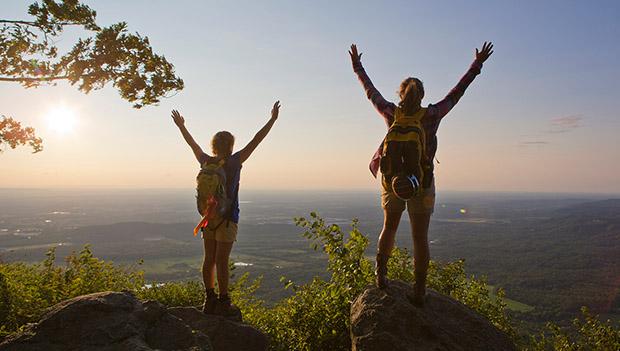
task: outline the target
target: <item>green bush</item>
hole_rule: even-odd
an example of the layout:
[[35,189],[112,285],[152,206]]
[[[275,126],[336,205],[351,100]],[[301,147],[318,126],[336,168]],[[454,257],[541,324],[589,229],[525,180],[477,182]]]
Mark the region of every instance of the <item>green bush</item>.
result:
[[0,326],[4,327],[8,321],[10,316],[10,304],[11,304],[8,287],[8,284],[4,274],[0,272]]
[[169,282],[162,284],[152,283],[150,287],[144,287],[136,291],[135,292],[136,296],[143,300],[156,300],[165,305],[170,307],[179,306],[200,306],[203,302],[205,292],[203,283],[198,281],[187,281],[185,282]]
[[55,258],[55,252],[52,248],[47,254],[47,258],[39,264],[11,263],[0,263],[0,318],[3,322],[0,328],[0,338],[18,330],[27,323],[35,322],[40,318],[47,308],[57,303],[77,296],[96,292],[105,291],[137,290],[145,284],[142,272],[114,265],[94,257],[89,246],[85,246],[79,254],[74,254],[67,257],[65,266],[58,266],[54,264]]
[[532,337],[531,346],[526,350],[535,351],[544,351],[548,350],[565,351],[583,351],[588,350],[597,351],[620,350],[620,326],[608,320],[604,322],[599,320],[597,316],[593,316],[586,307],[582,307],[581,311],[582,313],[581,318],[575,318],[572,322],[572,327],[562,328],[553,323],[547,323],[546,329],[540,332],[538,336]]

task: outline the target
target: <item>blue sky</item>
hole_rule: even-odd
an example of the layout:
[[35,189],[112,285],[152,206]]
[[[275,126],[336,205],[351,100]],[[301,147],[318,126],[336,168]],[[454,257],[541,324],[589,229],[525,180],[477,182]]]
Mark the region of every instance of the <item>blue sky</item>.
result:
[[[97,11],[100,24],[128,21],[129,28],[149,37],[153,46],[176,66],[177,72],[186,82],[185,90],[157,105],[134,111],[111,87],[85,95],[66,85],[26,90],[14,84],[0,84],[0,113],[13,116],[37,128],[45,140],[46,151],[32,156],[27,149],[4,152],[0,157],[0,187],[191,187],[197,165],[169,118],[169,110],[176,107],[185,115],[188,128],[207,150],[210,137],[218,130],[231,130],[241,148],[266,121],[270,105],[279,98],[283,105],[281,117],[268,137],[244,167],[242,187],[260,189],[311,189],[316,188],[375,189],[379,186],[367,170],[368,161],[385,132],[385,126],[366,99],[350,67],[347,49],[352,42],[358,44],[366,70],[385,97],[394,101],[397,85],[407,76],[417,76],[425,82],[427,104],[441,99],[454,85],[472,61],[474,49],[487,40],[493,40],[496,49],[480,75],[440,126],[437,177],[439,189],[457,190],[620,192],[620,154],[618,106],[620,62],[620,3],[613,1],[586,2],[566,1],[525,2],[403,1],[126,1],[86,1]],[[46,112],[60,102],[75,108],[79,122],[71,135],[55,135],[45,123]],[[2,5],[2,18],[25,19],[27,1],[4,1]],[[76,33],[68,33],[60,44],[70,43]]]

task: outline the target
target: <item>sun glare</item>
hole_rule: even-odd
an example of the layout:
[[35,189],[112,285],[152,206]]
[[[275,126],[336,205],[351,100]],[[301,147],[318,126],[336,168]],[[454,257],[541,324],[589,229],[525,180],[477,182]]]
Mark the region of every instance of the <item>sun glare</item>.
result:
[[65,134],[70,132],[74,130],[77,120],[75,112],[70,108],[64,105],[59,105],[50,110],[47,115],[47,119],[50,129],[56,132],[61,134]]

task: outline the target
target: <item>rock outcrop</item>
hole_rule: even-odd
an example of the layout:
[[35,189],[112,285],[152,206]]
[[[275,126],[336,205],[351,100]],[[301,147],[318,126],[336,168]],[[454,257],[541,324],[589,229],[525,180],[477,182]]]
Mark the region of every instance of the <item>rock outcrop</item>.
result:
[[492,325],[489,321],[458,301],[431,290],[428,291],[424,307],[415,307],[412,302],[413,291],[410,285],[400,281],[390,281],[390,286],[384,290],[373,287],[366,289],[353,303],[351,309],[351,327],[352,347],[353,351],[412,350],[431,350],[436,351],[451,350],[470,350],[505,351],[516,350],[515,346],[507,335]]
[[[194,308],[168,308],[155,301],[142,302],[129,292],[104,292],[77,297],[55,305],[46,313],[38,323],[28,325],[22,332],[7,339],[0,346],[0,351],[26,350],[39,351],[56,351],[85,350],[102,351],[125,350],[145,351],[154,350],[214,351],[223,350],[265,350],[267,346],[266,337],[252,327],[216,316],[205,315]],[[234,343],[234,348],[224,346],[227,342]],[[246,338],[241,341],[236,338]]]
[[182,320],[195,330],[198,330],[206,334],[210,339],[215,351],[236,351],[240,350],[255,351],[262,351],[267,349],[268,345],[268,341],[265,335],[252,327],[241,323],[240,313],[237,321],[222,317],[207,315],[192,307],[177,307],[173,308],[169,308],[168,311]]

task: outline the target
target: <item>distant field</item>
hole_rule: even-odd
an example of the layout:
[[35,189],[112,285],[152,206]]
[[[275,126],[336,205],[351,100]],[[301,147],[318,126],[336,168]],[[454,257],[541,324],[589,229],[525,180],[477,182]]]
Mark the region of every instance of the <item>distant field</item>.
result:
[[[526,304],[506,297],[504,300],[507,304],[508,309],[512,311],[514,311],[526,313],[531,311],[534,310],[534,306],[531,306]],[[493,286],[494,285],[489,285],[488,287],[491,294],[494,299],[498,299],[496,293],[497,287]]]

